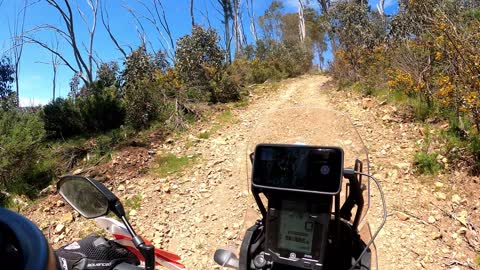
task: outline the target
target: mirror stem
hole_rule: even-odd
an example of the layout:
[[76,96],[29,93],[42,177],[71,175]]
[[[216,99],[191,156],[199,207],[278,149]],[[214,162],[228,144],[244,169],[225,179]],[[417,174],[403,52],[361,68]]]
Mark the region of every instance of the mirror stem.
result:
[[137,235],[133,228],[128,221],[124,215],[120,217],[123,222],[125,225],[129,233],[131,234],[132,238],[136,237]]
[[124,215],[120,217],[132,237],[132,241],[137,249],[138,249],[143,256],[145,260],[145,270],[154,270],[155,266],[155,259],[154,246],[152,245],[146,245],[144,241],[141,237],[137,235],[132,227],[126,218],[125,215]]

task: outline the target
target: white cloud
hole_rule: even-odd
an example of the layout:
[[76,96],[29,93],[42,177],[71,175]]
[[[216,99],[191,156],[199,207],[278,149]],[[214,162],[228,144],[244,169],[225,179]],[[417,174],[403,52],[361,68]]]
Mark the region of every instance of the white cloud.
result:
[[22,107],[31,107],[35,106],[44,105],[48,103],[50,101],[45,99],[39,98],[38,99],[34,98],[21,97],[19,100],[21,108]]

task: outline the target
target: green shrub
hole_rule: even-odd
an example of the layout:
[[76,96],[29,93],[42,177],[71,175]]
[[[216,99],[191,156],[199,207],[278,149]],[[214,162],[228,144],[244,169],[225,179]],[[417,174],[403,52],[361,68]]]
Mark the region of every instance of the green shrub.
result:
[[442,169],[442,165],[437,161],[437,154],[433,153],[420,152],[415,155],[415,165],[419,173],[424,174],[435,174],[441,170]]
[[80,112],[72,100],[68,99],[58,98],[56,100],[49,103],[43,109],[42,117],[44,122],[45,131],[47,132],[47,136],[51,138],[65,138],[70,137],[84,133],[84,127],[82,117]]
[[138,130],[139,129],[147,128],[152,120],[157,119],[160,99],[154,94],[158,93],[158,89],[155,89],[155,73],[158,69],[156,65],[157,63],[152,55],[148,54],[145,47],[141,47],[133,52],[127,57],[125,64],[125,68],[122,74],[124,82],[123,86],[126,118],[126,122],[134,128]]
[[84,97],[78,99],[78,106],[82,119],[84,127],[86,131],[95,133],[99,132],[103,132],[118,128],[125,123],[125,109],[122,101],[118,95],[117,90],[113,87],[107,87],[109,88],[100,89],[96,91],[91,95]]
[[127,123],[137,130],[140,129],[147,128],[153,120],[157,119],[158,113],[158,101],[155,97],[153,90],[147,81],[142,83],[138,83],[137,87],[126,89],[125,101],[126,115],[126,119]]
[[30,113],[25,113],[14,111],[7,112],[0,110],[0,189],[10,193],[25,194],[31,197],[35,195],[38,190],[46,186],[52,179],[56,165],[55,160],[51,158],[48,149],[41,147],[41,143],[45,137],[45,132],[42,121],[38,115]]
[[219,37],[216,31],[210,28],[206,30],[199,26],[192,28],[192,34],[180,38],[177,42],[177,47],[175,53],[176,61],[175,65],[178,70],[178,74],[180,78],[189,90],[191,97],[215,103],[219,101],[216,95],[215,88],[215,84],[218,84],[218,79],[222,79],[219,75],[223,68],[222,63],[224,59],[224,52],[218,44]]
[[431,105],[419,98],[411,98],[410,101],[415,118],[416,119],[420,121],[424,121],[431,116],[435,114],[435,109],[432,103]]
[[232,76],[225,72],[226,73],[223,73],[222,77],[215,89],[217,101],[222,103],[239,101],[241,98],[241,89],[239,81],[238,81]]
[[471,135],[468,139],[468,150],[473,156],[473,162],[472,171],[477,175],[480,171],[480,136],[478,135]]

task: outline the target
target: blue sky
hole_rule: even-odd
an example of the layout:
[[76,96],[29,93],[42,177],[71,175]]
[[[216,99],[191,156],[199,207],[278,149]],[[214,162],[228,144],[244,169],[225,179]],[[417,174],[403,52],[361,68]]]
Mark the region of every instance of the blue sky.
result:
[[[52,66],[43,63],[50,61],[51,54],[44,49],[32,44],[25,44],[21,64],[19,85],[20,89],[20,99],[22,105],[45,104],[52,98]],[[136,0],[102,0],[106,5],[109,13],[111,26],[113,31],[122,45],[129,45],[135,48],[139,43],[134,20],[124,7],[125,4],[141,10]],[[162,0],[167,16],[174,40],[192,31],[189,12],[189,0]],[[12,25],[16,13],[23,5],[23,0],[5,0],[0,8],[1,13],[0,22],[0,56],[10,48],[9,24]],[[43,0],[28,9],[25,30],[31,29],[37,25],[46,24],[61,25],[59,14]],[[208,25],[208,20],[215,29],[222,29],[220,15],[214,6],[217,0],[195,0],[195,19],[197,24]],[[114,60],[121,61],[121,54],[114,47],[99,20],[94,46],[96,52],[102,61],[106,62]],[[65,96],[69,90],[69,81],[73,74],[67,67],[61,65],[57,74],[57,96]],[[262,15],[272,0],[254,0],[254,10],[256,16]],[[89,34],[77,13],[77,36],[79,40],[84,40]],[[385,0],[385,11],[391,14],[397,12],[397,0]],[[284,0],[285,12],[294,12],[297,8],[298,0]],[[53,42],[53,34],[46,32],[36,34],[37,38],[47,43]],[[75,8],[78,2],[79,7],[88,14],[85,0],[70,1]],[[155,29],[146,27],[146,33],[153,37],[151,41],[157,48]],[[59,48],[69,58],[71,58],[71,49],[66,45],[61,43]],[[253,41],[248,31],[248,19],[245,11],[244,23],[248,42]],[[369,0],[369,4],[374,8],[379,0]],[[311,5],[316,6],[316,1],[312,0]],[[28,0],[33,2],[38,0]]]

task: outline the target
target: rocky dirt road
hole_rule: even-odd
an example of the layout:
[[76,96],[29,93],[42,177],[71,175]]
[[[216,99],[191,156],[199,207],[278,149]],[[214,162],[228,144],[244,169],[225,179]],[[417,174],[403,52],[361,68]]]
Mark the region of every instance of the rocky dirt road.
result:
[[[364,99],[333,90],[329,85],[329,78],[321,75],[311,75],[284,81],[277,92],[252,96],[249,106],[232,109],[233,120],[223,125],[207,139],[200,139],[198,135],[209,126],[202,126],[186,134],[179,135],[153,147],[154,155],[172,153],[178,156],[195,157],[196,162],[183,172],[165,177],[159,177],[152,173],[122,181],[114,181],[109,183],[116,194],[129,201],[136,200],[138,207],[128,214],[139,232],[157,245],[180,255],[188,269],[216,269],[212,258],[216,247],[227,247],[238,248],[244,233],[245,210],[254,207],[248,192],[246,160],[246,150],[257,126],[276,120],[274,111],[293,106],[314,106],[337,110],[349,114],[370,151],[372,172],[381,179],[386,194],[389,216],[388,222],[378,239],[379,269],[475,269],[475,249],[479,249],[477,232],[470,220],[477,217],[480,206],[478,200],[461,197],[449,184],[449,176],[440,176],[436,179],[416,176],[412,170],[412,158],[417,148],[416,143],[423,138],[420,124],[402,122],[396,118],[396,108],[370,99]],[[89,223],[71,214],[71,210],[57,201],[59,197],[52,197],[49,204],[41,203],[39,209],[29,214],[44,230],[57,247],[71,240],[85,235]],[[378,224],[379,204],[372,204],[372,224]],[[373,201],[378,201],[378,193],[374,193]],[[56,208],[65,208],[60,214]]]

